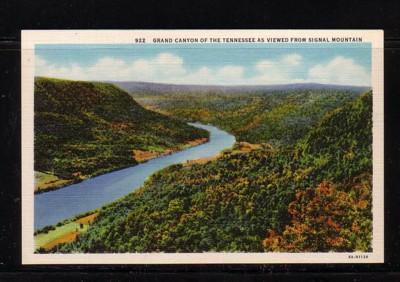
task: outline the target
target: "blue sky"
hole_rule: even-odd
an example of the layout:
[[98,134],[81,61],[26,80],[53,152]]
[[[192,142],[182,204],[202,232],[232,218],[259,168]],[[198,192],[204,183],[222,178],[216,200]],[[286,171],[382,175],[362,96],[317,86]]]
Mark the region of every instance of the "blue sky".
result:
[[61,78],[85,80],[140,81],[185,84],[215,84],[226,85],[277,84],[311,82],[370,86],[371,60],[371,48],[369,43],[338,44],[269,44],[195,44],[103,45],[37,45],[35,49],[36,57],[35,75]]

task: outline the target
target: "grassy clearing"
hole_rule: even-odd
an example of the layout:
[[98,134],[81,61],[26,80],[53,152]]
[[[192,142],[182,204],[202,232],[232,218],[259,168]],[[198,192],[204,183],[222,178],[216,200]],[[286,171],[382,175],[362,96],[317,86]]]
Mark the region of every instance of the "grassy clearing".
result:
[[89,226],[94,220],[97,217],[98,213],[94,213],[89,215],[88,215],[75,220],[75,221],[67,223],[57,227],[53,230],[52,230],[47,233],[40,233],[35,236],[35,245],[36,249],[43,248],[48,250],[52,248],[61,243],[65,243],[74,241],[79,234],[86,232]]
[[43,246],[44,249],[48,250],[58,245],[58,244],[71,242],[74,241],[79,233],[80,232],[74,231],[67,233],[49,242],[44,245]]
[[70,180],[62,179],[52,174],[41,172],[35,171],[35,193],[42,192],[47,190],[51,190],[65,186],[72,183],[74,181]]

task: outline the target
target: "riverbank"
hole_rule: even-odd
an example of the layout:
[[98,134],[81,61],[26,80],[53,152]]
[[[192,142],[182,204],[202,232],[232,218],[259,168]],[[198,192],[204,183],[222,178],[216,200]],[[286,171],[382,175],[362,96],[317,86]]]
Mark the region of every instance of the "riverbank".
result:
[[54,225],[66,219],[74,217],[77,214],[81,214],[91,210],[97,209],[114,201],[140,188],[151,175],[164,168],[174,164],[184,163],[188,161],[203,158],[213,157],[226,149],[232,148],[236,140],[234,136],[213,126],[196,123],[191,125],[209,131],[209,137],[208,142],[204,139],[193,141],[182,150],[145,161],[137,165],[115,171],[87,179],[78,183],[53,191],[34,195],[34,229],[39,230],[44,227],[50,225]]
[[238,153],[248,153],[255,150],[262,148],[262,144],[254,144],[247,142],[237,142],[234,146],[234,148],[221,152],[220,153],[210,157],[205,157],[197,159],[187,161],[184,165],[185,166],[189,166],[195,164],[205,164],[209,162],[217,160],[222,157],[225,153],[237,154]]
[[205,137],[191,140],[186,143],[179,146],[167,149],[161,152],[157,151],[149,151],[133,150],[132,155],[133,159],[138,163],[131,165],[99,171],[98,173],[90,175],[76,175],[74,179],[63,179],[49,172],[43,172],[35,171],[35,179],[34,194],[39,194],[48,192],[63,188],[70,185],[79,183],[85,180],[108,173],[119,170],[134,166],[158,157],[169,155],[176,152],[200,145],[209,141],[209,138]]
[[49,172],[45,172],[35,171],[35,180],[34,193],[37,194],[61,188],[75,183],[75,180],[72,180],[62,179],[55,175]]
[[173,153],[192,147],[200,145],[209,141],[209,138],[204,137],[206,138],[200,138],[192,140],[181,146],[168,149],[162,152],[156,151],[151,151],[133,150],[133,156],[138,163],[140,163],[159,157],[172,154]]

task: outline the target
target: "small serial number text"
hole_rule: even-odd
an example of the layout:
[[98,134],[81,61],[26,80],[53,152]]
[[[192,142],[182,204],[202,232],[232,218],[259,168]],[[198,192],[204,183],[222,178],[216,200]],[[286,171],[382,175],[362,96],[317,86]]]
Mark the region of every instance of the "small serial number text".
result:
[[348,258],[351,259],[368,259],[368,255],[349,255]]

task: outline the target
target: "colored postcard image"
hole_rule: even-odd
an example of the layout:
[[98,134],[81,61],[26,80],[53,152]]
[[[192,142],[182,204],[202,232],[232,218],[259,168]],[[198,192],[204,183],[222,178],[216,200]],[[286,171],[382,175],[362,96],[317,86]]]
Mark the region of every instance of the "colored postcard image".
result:
[[36,44],[34,54],[34,151],[33,220],[34,254],[235,253],[373,253],[373,122],[372,49],[369,42],[311,43],[190,43],[185,44],[159,40],[156,44]]

